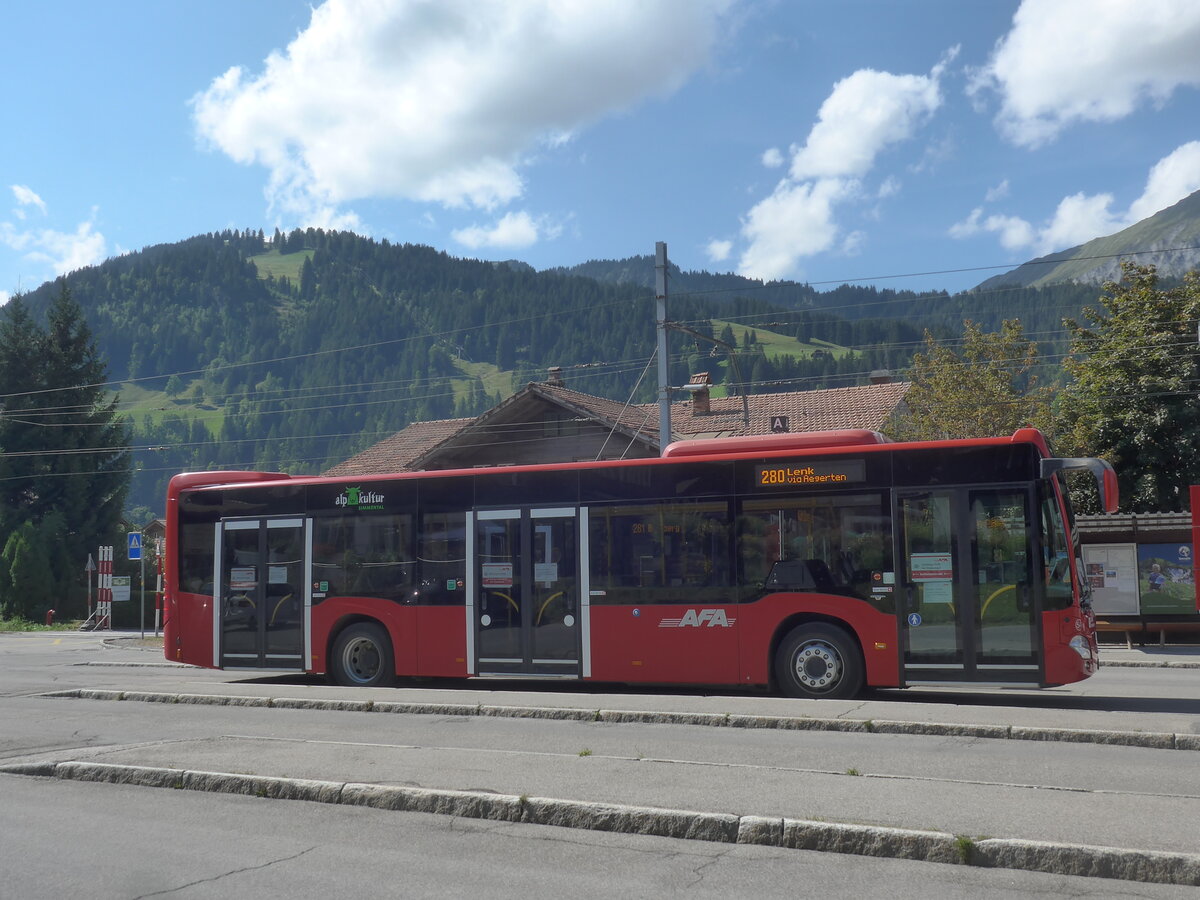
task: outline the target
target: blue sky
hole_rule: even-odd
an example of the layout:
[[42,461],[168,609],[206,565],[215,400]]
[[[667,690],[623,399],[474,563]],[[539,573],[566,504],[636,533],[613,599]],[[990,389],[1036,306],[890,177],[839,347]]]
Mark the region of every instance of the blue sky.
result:
[[7,39],[0,66],[5,138],[0,144],[0,299],[109,256],[222,228],[337,227],[392,241],[428,244],[458,256],[525,260],[539,268],[650,253],[660,239],[681,267],[832,284],[861,278],[892,287],[963,289],[1024,260],[1118,230],[1200,189],[1200,7],[1194,0],[578,0],[253,0],[123,0],[113,3],[50,0],[39,4],[8,4],[0,16]]

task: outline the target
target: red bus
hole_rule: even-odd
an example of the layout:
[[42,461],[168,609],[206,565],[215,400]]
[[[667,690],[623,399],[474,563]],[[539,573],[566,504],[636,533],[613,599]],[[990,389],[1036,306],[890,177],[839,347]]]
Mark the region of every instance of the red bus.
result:
[[1055,686],[1084,679],[1098,669],[1094,624],[1062,471],[1087,468],[1096,474],[1105,510],[1116,509],[1116,478],[1101,459],[1054,459],[1038,431],[1023,428],[1010,437],[897,444],[871,431],[805,433],[675,443],[662,458],[411,473],[349,479],[232,471],[182,474],[171,479],[167,502],[165,654],[169,659],[219,669],[326,674],[340,685],[389,685],[399,676],[567,679],[599,682],[768,686],[799,697],[851,697],[863,688],[939,684]]

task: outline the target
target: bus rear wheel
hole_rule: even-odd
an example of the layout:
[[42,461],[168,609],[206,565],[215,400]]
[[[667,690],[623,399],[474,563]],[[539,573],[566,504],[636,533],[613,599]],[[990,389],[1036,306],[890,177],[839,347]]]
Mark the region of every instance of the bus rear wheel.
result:
[[334,643],[330,663],[330,673],[335,683],[344,686],[389,686],[394,683],[395,675],[394,659],[390,640],[385,630],[381,626],[371,623],[357,623],[346,628],[338,636]]
[[780,688],[789,696],[814,699],[844,699],[856,696],[862,688],[864,677],[863,663],[856,642],[847,632],[836,626],[823,623],[814,623],[800,626],[791,631],[780,645],[775,658],[775,674]]

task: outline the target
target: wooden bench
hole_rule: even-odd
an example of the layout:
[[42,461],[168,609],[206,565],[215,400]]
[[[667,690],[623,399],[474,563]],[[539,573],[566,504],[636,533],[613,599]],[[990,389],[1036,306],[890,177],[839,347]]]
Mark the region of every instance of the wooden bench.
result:
[[1132,636],[1138,634],[1140,646],[1144,646],[1146,635],[1158,632],[1159,646],[1165,646],[1166,633],[1200,633],[1200,616],[1185,617],[1128,616],[1124,617],[1096,618],[1096,629],[1097,633],[1110,632],[1120,632],[1124,634],[1128,649],[1132,649]]

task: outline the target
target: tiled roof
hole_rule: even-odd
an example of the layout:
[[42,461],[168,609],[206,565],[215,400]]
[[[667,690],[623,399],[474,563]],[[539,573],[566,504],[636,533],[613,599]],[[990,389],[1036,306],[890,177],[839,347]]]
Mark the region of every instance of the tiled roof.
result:
[[[741,397],[711,399],[708,414],[694,412],[695,403],[677,404],[672,407],[672,430],[676,438],[725,437],[771,433],[771,420],[778,416],[787,417],[790,432],[802,432],[847,429],[881,430],[896,412],[910,386],[907,381],[882,384],[786,393],[748,395],[744,407]],[[749,428],[744,422],[748,410]],[[657,437],[657,418],[654,431]]]
[[563,406],[594,418],[610,426],[614,424],[631,434],[643,434],[657,442],[658,428],[658,404],[626,404],[572,390],[557,384],[536,383],[528,386],[544,396],[553,398]]
[[458,433],[475,419],[459,418],[415,423],[354,456],[326,470],[323,474],[334,476],[352,476],[404,471],[411,461],[448,437]]
[[[881,430],[894,417],[910,386],[906,381],[853,387],[757,395],[710,399],[707,412],[695,412],[695,402],[671,404],[673,439],[709,438],[769,434],[774,416],[787,416],[789,431],[800,432],[848,429]],[[441,445],[450,443],[468,427],[482,427],[507,413],[531,396],[546,398],[565,408],[639,440],[648,447],[658,448],[658,404],[628,404],[578,392],[557,384],[533,383],[476,419],[455,419],[416,423],[354,457],[326,471],[327,475],[362,475],[427,468]]]

